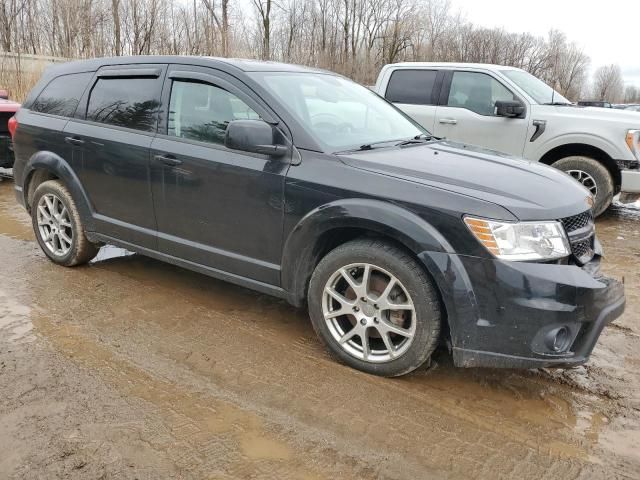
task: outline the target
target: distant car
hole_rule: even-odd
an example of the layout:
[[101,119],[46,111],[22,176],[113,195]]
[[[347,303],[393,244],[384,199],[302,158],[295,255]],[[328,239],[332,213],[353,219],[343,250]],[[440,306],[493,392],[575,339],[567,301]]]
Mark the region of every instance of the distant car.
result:
[[578,106],[589,107],[609,108],[613,108],[612,104],[608,102],[600,101],[578,101],[577,104]]
[[14,161],[14,156],[9,129],[9,120],[17,111],[20,107],[19,103],[8,100],[8,92],[5,90],[0,90],[0,168],[12,168]]

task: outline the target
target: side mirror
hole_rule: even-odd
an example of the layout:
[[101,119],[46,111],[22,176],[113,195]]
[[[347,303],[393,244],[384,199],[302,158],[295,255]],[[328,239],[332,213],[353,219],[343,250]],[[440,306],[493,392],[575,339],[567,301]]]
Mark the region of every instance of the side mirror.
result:
[[7,90],[3,89],[0,89],[0,99],[3,99],[8,100],[9,95]]
[[525,112],[525,106],[521,102],[517,101],[495,101],[496,113],[497,116],[513,118],[521,117]]
[[277,144],[276,139],[276,132],[273,126],[261,120],[234,120],[228,123],[226,131],[224,145],[228,148],[252,153],[256,153],[276,157],[284,156],[290,149],[284,145]]

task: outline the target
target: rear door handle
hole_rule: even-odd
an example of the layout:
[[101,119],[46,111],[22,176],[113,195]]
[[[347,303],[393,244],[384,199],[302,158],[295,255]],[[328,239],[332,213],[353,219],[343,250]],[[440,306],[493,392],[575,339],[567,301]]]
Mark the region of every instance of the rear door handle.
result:
[[457,124],[457,120],[456,119],[448,118],[441,118],[443,119],[439,119],[439,123],[442,124],[446,124],[453,125]]
[[155,160],[160,162],[168,166],[176,166],[180,165],[184,162],[183,161],[177,158],[172,155],[164,154],[166,155],[155,155]]
[[82,145],[86,142],[84,140],[78,137],[74,136],[69,136],[71,137],[65,137],[65,139],[64,139],[66,143],[74,145]]

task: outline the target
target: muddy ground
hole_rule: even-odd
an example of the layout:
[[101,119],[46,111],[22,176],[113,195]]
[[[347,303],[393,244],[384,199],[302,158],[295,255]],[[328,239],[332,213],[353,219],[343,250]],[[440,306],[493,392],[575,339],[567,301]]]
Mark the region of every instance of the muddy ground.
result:
[[332,362],[316,340],[305,313],[278,300],[114,248],[105,247],[92,265],[73,269],[60,268],[47,261],[34,240],[28,216],[16,207],[11,182],[0,182],[0,479],[58,478],[337,479],[384,479],[496,478],[549,479],[640,478],[640,212],[617,207],[597,224],[607,255],[605,270],[626,280],[628,301],[626,314],[605,330],[588,366],[566,371],[455,370],[446,352],[436,354],[437,367],[394,380],[371,377]]

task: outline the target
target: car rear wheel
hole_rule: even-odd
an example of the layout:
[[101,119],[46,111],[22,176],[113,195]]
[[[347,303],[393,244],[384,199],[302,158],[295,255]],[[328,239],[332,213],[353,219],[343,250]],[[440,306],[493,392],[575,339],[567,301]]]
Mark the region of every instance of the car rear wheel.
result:
[[45,254],[55,263],[65,266],[73,266],[85,263],[97,255],[98,247],[86,238],[83,224],[74,202],[66,187],[59,180],[50,180],[40,184],[34,192],[31,211],[33,228],[38,242]]
[[565,172],[570,175],[588,189],[592,194],[594,198],[594,205],[593,209],[595,217],[601,215],[610,205],[613,199],[614,187],[614,181],[608,169],[602,164],[596,160],[588,157],[580,156],[571,156],[559,160],[552,164],[552,166]]
[[411,372],[429,359],[439,340],[441,324],[441,311],[437,294],[431,280],[414,259],[401,249],[383,241],[372,239],[361,239],[339,246],[322,259],[316,268],[311,279],[308,295],[309,312],[314,329],[333,356],[342,362],[365,372],[388,377],[398,376]]

